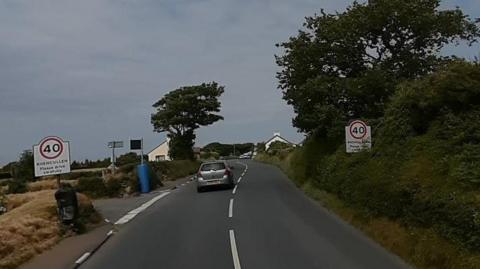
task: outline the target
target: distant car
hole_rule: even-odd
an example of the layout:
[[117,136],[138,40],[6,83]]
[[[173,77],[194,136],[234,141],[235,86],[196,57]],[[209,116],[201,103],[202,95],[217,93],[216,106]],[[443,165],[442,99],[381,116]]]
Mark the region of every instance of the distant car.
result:
[[227,162],[223,161],[214,161],[212,162],[208,162],[202,163],[196,176],[197,187],[197,191],[201,192],[208,187],[219,186],[223,186],[233,188],[235,184],[233,173]]
[[251,155],[242,155],[238,158],[243,159],[251,159]]

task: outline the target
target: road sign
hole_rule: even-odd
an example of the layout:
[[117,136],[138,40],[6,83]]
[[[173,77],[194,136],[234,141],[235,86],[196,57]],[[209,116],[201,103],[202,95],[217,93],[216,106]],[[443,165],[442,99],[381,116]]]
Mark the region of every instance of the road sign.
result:
[[142,140],[140,139],[136,140],[130,140],[130,149],[133,150],[142,150]]
[[371,148],[371,127],[364,122],[360,120],[353,120],[349,125],[345,127],[346,141],[346,152],[349,153],[359,152],[360,151]]
[[70,158],[69,143],[68,141],[64,141],[60,138],[55,136],[50,136],[41,140],[39,144],[33,146],[35,177],[54,175],[62,174],[70,172]]
[[112,142],[108,142],[108,147],[111,148],[123,148],[123,141],[110,141]]

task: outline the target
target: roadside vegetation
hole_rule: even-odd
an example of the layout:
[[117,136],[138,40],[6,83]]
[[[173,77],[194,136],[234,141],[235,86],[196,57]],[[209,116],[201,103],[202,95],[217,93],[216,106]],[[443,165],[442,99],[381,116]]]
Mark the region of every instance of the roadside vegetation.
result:
[[[57,177],[34,178],[33,173],[33,160],[29,151],[25,151],[17,162],[13,163],[9,169],[14,168],[14,178],[0,181],[0,268],[16,268],[36,255],[52,247],[63,238],[78,233],[82,233],[101,223],[102,218],[95,210],[90,199],[128,196],[137,194],[140,189],[138,181],[136,168],[140,161],[140,157],[133,153],[128,153],[117,158],[119,167],[114,175],[109,170],[101,169],[93,169],[89,165],[97,166],[100,162],[90,161],[76,163],[84,170],[61,175],[61,183],[72,187],[76,190],[79,203],[79,217],[75,224],[75,231],[73,232],[61,225],[58,220],[57,207],[54,194],[58,188]],[[193,174],[197,171],[199,165],[198,161],[178,161],[149,163],[151,176],[151,190],[160,187],[165,181],[174,180]]]
[[[5,269],[16,268],[36,255],[52,247],[62,238],[70,235],[58,222],[56,202],[54,198],[54,190],[42,190],[44,191],[29,192],[21,194],[9,194],[4,197],[7,210],[6,214],[0,215],[0,267]],[[79,216],[78,225],[84,230],[88,229],[88,226],[97,224],[102,220],[98,214],[94,210],[90,200],[84,195],[78,193],[79,207]]]
[[[280,166],[304,191],[392,251],[419,268],[480,268],[480,167],[480,64],[453,57],[438,56],[443,45],[459,42],[475,42],[479,35],[478,25],[463,14],[460,9],[439,11],[440,0],[420,1],[381,0],[366,4],[354,4],[343,13],[321,15],[307,18],[306,29],[279,46],[285,48],[285,55],[276,58],[281,69],[278,76],[284,97],[297,113],[292,124],[308,136],[302,147],[294,148],[274,148],[259,154],[256,158]],[[345,153],[344,128],[351,119],[364,119],[372,126],[373,148],[369,151],[352,154]]]

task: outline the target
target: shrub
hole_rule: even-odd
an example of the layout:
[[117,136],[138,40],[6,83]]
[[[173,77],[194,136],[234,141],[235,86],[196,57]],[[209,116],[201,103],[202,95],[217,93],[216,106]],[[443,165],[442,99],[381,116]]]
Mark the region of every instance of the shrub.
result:
[[0,179],[6,179],[11,178],[11,174],[8,172],[0,172]]
[[104,183],[102,178],[96,177],[86,177],[82,178],[79,178],[78,181],[76,188],[77,191],[85,194],[92,198],[98,198],[107,196],[108,192],[105,183]]
[[24,193],[28,191],[27,185],[25,181],[20,179],[13,179],[15,180],[10,180],[7,185],[8,187],[8,192],[9,194]]

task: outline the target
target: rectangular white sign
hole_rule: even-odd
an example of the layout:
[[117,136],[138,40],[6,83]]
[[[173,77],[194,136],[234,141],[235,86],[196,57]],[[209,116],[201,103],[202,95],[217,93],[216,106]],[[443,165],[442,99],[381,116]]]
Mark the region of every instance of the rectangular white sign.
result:
[[35,177],[45,176],[49,176],[53,175],[69,173],[70,171],[70,161],[69,142],[64,141],[58,137],[46,137],[37,145],[33,146],[34,163],[35,173]]
[[371,127],[366,125],[362,122],[354,122],[350,125],[345,127],[346,141],[346,152],[350,153],[361,152],[359,151],[370,149],[372,145],[371,132]]

